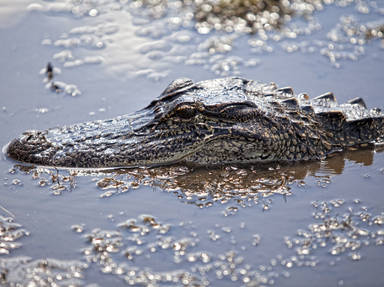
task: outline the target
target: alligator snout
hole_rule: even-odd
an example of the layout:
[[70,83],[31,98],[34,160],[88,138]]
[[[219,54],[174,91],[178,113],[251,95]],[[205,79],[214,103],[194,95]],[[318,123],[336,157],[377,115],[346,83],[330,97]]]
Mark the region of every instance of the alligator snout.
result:
[[9,143],[6,149],[6,153],[9,157],[14,159],[18,161],[27,162],[32,162],[38,164],[45,164],[44,159],[44,153],[48,153],[49,149],[53,146],[45,139],[45,132],[41,131],[28,131],[23,133],[20,137],[13,140]]

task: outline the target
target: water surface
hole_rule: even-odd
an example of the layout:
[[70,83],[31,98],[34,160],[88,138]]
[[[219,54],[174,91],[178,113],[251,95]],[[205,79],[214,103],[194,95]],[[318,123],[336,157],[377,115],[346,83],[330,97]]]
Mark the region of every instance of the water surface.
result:
[[[326,161],[288,166],[201,168],[176,167],[155,169],[124,170],[102,173],[67,170],[27,169],[3,157],[0,162],[1,177],[0,202],[0,283],[9,286],[53,281],[62,286],[95,284],[99,286],[153,285],[166,286],[308,286],[308,282],[314,286],[383,286],[384,280],[382,273],[384,234],[383,191],[384,153],[362,150],[340,154]],[[192,7],[209,11],[209,7],[182,6],[180,1],[24,1],[7,9],[8,20],[1,23],[0,115],[1,147],[27,129],[40,129],[131,113],[145,106],[175,78],[188,77],[196,81],[222,76],[235,75],[291,87],[297,92],[307,92],[313,97],[332,90],[340,103],[357,96],[363,97],[369,107],[383,107],[383,47],[382,24],[383,7],[380,1],[312,1],[324,6],[303,6],[294,13],[286,10],[283,23],[273,23],[274,16],[262,20],[249,16],[253,29],[239,17],[231,24],[225,16],[218,16],[220,25],[212,25],[202,12],[197,18]],[[53,81],[59,88],[54,92],[43,71],[49,61],[54,67]],[[272,26],[258,27],[259,20]]]

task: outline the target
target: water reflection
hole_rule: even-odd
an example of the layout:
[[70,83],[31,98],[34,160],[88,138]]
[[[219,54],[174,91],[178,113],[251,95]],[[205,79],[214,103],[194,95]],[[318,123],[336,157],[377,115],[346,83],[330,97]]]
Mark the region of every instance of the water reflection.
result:
[[255,33],[261,30],[267,30],[278,29],[283,25],[284,21],[290,18],[289,15],[292,15],[294,11],[289,5],[291,4],[287,1],[263,0],[248,0],[228,1],[222,0],[220,1],[194,1],[196,4],[194,17],[198,24],[196,25],[198,30],[201,31],[209,27],[219,30],[223,29],[224,31],[229,32],[241,29],[249,33]]
[[[357,60],[366,53],[365,48],[370,39],[383,39],[382,3],[356,0],[298,0],[288,1],[266,0],[209,1],[187,0],[147,0],[125,1],[105,0],[83,1],[58,0],[33,3],[28,6],[28,11],[48,15],[53,21],[57,17],[66,17],[71,21],[76,18],[75,26],[63,33],[42,34],[42,45],[51,48],[53,56],[51,60],[57,66],[65,69],[80,68],[86,65],[103,65],[106,70],[122,77],[132,77],[143,76],[155,81],[168,76],[180,64],[201,66],[220,76],[241,74],[245,68],[256,67],[263,61],[259,57],[280,50],[290,53],[297,52],[308,54],[316,53],[326,57],[333,66],[338,67],[345,61]],[[320,16],[330,10],[333,21],[324,21],[330,18]],[[245,40],[249,45],[244,45]]]
[[0,29],[5,28],[6,28],[15,24],[22,18],[27,11],[26,7],[27,5],[31,0],[3,0],[1,1],[0,2]]
[[[133,2],[139,7],[143,7],[148,10],[149,17],[157,18],[166,17],[168,13],[173,7],[177,7],[182,12],[186,10],[191,14],[195,22],[195,27],[198,32],[202,34],[206,34],[213,30],[222,30],[226,32],[238,32],[255,33],[261,30],[267,30],[278,29],[296,13],[300,10],[302,14],[303,10],[287,1],[265,0],[241,0],[231,1],[223,0],[215,1],[211,0],[207,1],[192,0],[172,1],[162,0],[156,1],[138,0]],[[304,5],[309,15],[314,10],[313,1],[307,1]]]
[[15,173],[16,169],[30,174],[39,186],[48,188],[54,195],[59,195],[63,192],[75,189],[77,176],[89,176],[93,177],[97,187],[103,192],[99,197],[104,198],[129,192],[142,186],[150,186],[175,195],[183,202],[196,205],[201,208],[208,207],[218,203],[223,204],[231,203],[236,205],[228,207],[227,214],[236,213],[239,207],[251,206],[261,204],[264,210],[269,209],[272,196],[280,195],[286,198],[292,194],[292,185],[299,188],[305,186],[308,178],[312,178],[321,187],[326,187],[331,181],[331,176],[343,173],[346,161],[367,166],[372,164],[375,151],[370,149],[352,150],[337,154],[323,161],[305,162],[290,164],[273,164],[261,166],[229,166],[209,168],[205,167],[181,166],[108,170],[86,170],[80,169],[64,170],[16,165],[10,172]]
[[[300,17],[310,22],[314,12],[323,10],[328,5],[335,4],[340,7],[344,7],[354,3],[357,11],[362,14],[367,14],[379,7],[376,3],[368,5],[365,1],[343,0],[295,0],[291,1],[271,0],[238,0],[234,1],[224,0],[210,0],[206,1],[194,0],[181,0],[177,1],[161,0],[135,0],[133,7],[138,8],[143,8],[147,11],[146,15],[152,18],[157,19],[164,17],[168,17],[175,10],[180,14],[188,14],[187,18],[193,19],[195,29],[201,34],[207,34],[213,30],[229,32],[238,32],[254,34],[256,33],[263,34],[269,31],[282,29],[284,25],[291,21],[293,17]],[[353,29],[355,34],[365,34],[366,39],[379,38],[383,38],[383,24],[379,21],[370,23],[360,29]],[[291,38],[296,38],[294,31],[291,31]],[[283,33],[286,31],[279,31]]]
[[262,166],[231,166],[212,168],[196,168],[183,166],[165,167],[146,169],[124,169],[116,170],[110,173],[105,173],[97,183],[98,187],[105,191],[100,197],[108,197],[134,189],[141,185],[156,187],[174,194],[182,201],[190,204],[194,204],[201,208],[211,206],[217,203],[224,204],[231,203],[236,205],[228,207],[226,215],[237,212],[239,206],[243,207],[261,204],[264,210],[269,210],[271,202],[270,197],[278,195],[285,197],[292,195],[292,186],[302,187],[306,185],[306,179],[312,176],[320,187],[326,187],[331,181],[331,176],[343,173],[346,160],[367,166],[373,163],[374,150],[363,150],[349,151],[338,154],[324,161],[307,162],[291,164],[273,164]]

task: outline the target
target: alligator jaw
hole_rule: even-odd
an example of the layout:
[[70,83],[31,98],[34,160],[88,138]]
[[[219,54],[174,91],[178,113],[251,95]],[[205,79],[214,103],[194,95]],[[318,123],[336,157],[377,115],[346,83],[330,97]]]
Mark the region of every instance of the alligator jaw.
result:
[[192,131],[180,134],[177,127],[170,131],[165,124],[153,127],[158,123],[151,110],[144,110],[132,115],[127,115],[108,120],[76,124],[71,126],[40,131],[28,131],[12,141],[4,148],[7,156],[18,161],[37,165],[74,168],[109,168],[165,165],[179,162],[184,158],[200,148],[205,137],[204,131],[198,135]]

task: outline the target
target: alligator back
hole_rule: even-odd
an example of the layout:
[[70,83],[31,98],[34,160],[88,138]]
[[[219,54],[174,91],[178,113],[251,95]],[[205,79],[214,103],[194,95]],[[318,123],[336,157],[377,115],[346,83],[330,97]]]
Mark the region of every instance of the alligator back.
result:
[[331,133],[331,140],[333,137],[333,143],[338,144],[343,147],[365,146],[382,142],[384,134],[384,117],[379,108],[367,109],[366,105],[363,99],[359,98],[355,98],[344,104],[338,105],[336,99],[332,93],[327,93],[312,100],[312,104],[317,120],[321,123],[323,128]]

